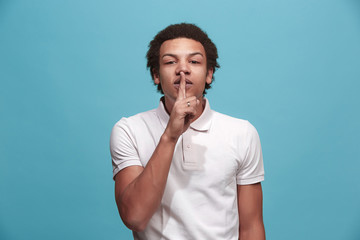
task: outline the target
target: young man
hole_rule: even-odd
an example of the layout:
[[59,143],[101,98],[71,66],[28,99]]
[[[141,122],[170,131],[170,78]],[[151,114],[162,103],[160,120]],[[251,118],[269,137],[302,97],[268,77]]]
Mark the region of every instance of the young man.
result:
[[157,34],[151,42],[147,57],[152,78],[163,95],[158,108],[127,118],[123,118],[114,126],[111,136],[110,144],[115,184],[115,197],[120,215],[126,226],[132,230],[135,239],[207,239],[218,239],[264,240],[265,236],[262,214],[262,195],[261,182],[264,178],[263,162],[260,142],[256,129],[247,121],[233,118],[211,110],[208,100],[204,98],[205,90],[209,88],[215,71],[218,67],[216,47],[204,32],[195,25],[182,23],[169,26]]

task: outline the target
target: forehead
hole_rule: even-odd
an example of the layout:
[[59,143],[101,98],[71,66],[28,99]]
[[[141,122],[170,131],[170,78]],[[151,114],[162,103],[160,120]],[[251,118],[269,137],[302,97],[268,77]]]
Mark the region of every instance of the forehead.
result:
[[195,40],[187,38],[178,38],[169,40],[163,42],[160,48],[160,57],[164,55],[164,54],[185,55],[190,54],[195,52],[199,52],[202,53],[205,57],[205,51],[203,45],[199,42]]

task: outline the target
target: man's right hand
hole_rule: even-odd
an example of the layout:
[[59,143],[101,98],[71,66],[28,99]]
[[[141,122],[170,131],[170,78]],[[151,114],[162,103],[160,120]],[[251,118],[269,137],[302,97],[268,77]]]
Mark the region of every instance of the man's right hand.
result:
[[136,166],[132,166],[122,169],[115,177],[115,192],[116,200],[120,215],[126,226],[135,231],[143,231],[147,225],[148,222],[158,208],[161,202],[173,156],[174,150],[178,139],[181,134],[186,131],[190,124],[192,119],[199,114],[196,109],[199,109],[200,101],[194,96],[186,97],[186,82],[185,75],[182,71],[180,74],[180,81],[177,98],[172,108],[168,124],[162,136],[151,157],[145,167]]
[[192,120],[197,114],[196,110],[199,103],[195,96],[186,97],[186,84],[185,75],[182,71],[180,74],[180,82],[178,91],[178,95],[171,111],[169,122],[162,136],[151,157],[145,167],[135,166],[129,166],[120,171],[115,177],[115,192],[116,200],[120,215],[123,221],[127,227],[134,231],[143,231],[156,210],[160,205],[163,195],[171,164],[176,143],[179,137],[189,126]]
[[186,97],[186,83],[185,74],[182,72],[180,72],[180,81],[177,98],[174,104],[171,112],[169,121],[164,133],[170,140],[176,141],[183,132],[185,132],[190,125],[192,119],[196,116],[197,112],[197,107],[200,103],[198,99],[194,96]]

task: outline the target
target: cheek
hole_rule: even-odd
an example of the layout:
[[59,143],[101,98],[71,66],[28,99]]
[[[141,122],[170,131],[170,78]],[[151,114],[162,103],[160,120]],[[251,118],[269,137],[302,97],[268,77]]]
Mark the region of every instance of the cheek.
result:
[[168,69],[162,69],[161,71],[160,69],[159,76],[161,80],[163,80],[167,79],[169,75],[168,71],[166,70]]

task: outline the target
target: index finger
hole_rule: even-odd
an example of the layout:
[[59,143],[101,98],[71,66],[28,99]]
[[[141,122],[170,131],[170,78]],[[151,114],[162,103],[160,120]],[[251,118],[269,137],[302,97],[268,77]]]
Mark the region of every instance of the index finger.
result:
[[185,97],[186,99],[186,83],[185,76],[184,72],[180,72],[180,82],[179,86],[177,99],[180,100],[184,99]]

